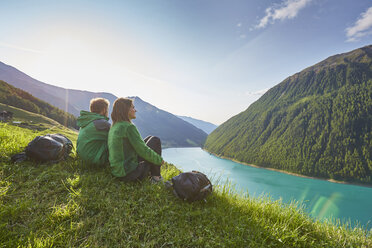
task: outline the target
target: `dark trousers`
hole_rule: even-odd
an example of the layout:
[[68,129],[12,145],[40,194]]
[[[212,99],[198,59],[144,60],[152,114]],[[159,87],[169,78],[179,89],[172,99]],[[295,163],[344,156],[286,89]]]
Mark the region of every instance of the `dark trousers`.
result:
[[[138,165],[136,169],[128,174],[124,177],[120,179],[127,182],[136,181],[140,181],[149,176],[160,176],[160,166],[149,162],[140,157],[138,157],[139,164]],[[144,141],[148,147],[149,147],[153,150],[160,155],[161,155],[161,142],[159,138],[155,136],[147,136],[144,140]]]

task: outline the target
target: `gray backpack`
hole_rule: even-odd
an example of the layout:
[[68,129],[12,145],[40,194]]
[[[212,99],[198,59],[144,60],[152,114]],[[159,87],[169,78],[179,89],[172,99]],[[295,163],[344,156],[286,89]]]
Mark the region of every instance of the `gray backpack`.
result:
[[38,136],[31,141],[24,150],[24,152],[15,155],[11,158],[13,162],[21,162],[27,159],[30,159],[40,163],[41,162],[56,163],[63,160],[67,159],[72,150],[73,146],[72,142],[65,136],[61,134],[47,134],[43,136]]
[[198,171],[188,172],[182,173],[177,176],[173,177],[170,181],[167,182],[168,187],[172,187],[175,195],[180,198],[186,201],[191,202],[195,201],[204,200],[212,191],[212,184],[205,174]]

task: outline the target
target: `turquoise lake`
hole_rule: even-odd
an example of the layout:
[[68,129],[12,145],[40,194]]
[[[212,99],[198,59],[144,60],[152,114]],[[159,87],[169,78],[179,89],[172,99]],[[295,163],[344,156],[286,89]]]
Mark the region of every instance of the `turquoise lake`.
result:
[[204,151],[200,148],[169,148],[163,150],[163,156],[164,160],[173,164],[183,171],[197,170],[203,172],[211,178],[214,183],[225,183],[227,179],[233,184],[238,192],[243,193],[248,192],[250,196],[259,196],[263,194],[268,195],[274,200],[282,199],[286,203],[295,200],[304,204],[306,210],[312,217],[320,219],[331,218],[329,217],[338,218],[342,221],[350,220],[353,227],[357,221],[363,226],[369,229],[372,229],[372,188],[352,185],[333,183],[322,180],[299,177],[261,168],[257,168],[245,165],[228,160],[219,158]]

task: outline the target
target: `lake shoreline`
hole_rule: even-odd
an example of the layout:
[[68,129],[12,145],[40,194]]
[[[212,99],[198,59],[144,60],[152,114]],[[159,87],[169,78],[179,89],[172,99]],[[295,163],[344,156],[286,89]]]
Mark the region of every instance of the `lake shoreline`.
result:
[[250,164],[243,162],[227,157],[218,155],[205,149],[201,148],[204,151],[219,158],[225,159],[228,160],[244,165],[251,166],[251,167],[265,169],[282,173],[299,177],[311,179],[316,179],[333,183],[344,184],[349,185],[360,186],[370,188],[372,188],[372,185],[366,184],[356,183],[352,183],[344,181],[340,181],[338,180],[321,178],[308,176],[296,173],[290,172],[283,170],[272,168],[265,167],[259,166],[252,164]]

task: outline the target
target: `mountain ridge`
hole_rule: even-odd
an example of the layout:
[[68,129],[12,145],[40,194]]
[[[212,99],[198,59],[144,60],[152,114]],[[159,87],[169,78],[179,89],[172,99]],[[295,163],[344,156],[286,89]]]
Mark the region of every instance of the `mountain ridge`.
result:
[[[89,110],[89,103],[92,98],[102,97],[108,99],[110,103],[109,112],[111,113],[113,104],[117,97],[111,93],[101,92],[92,92],[84,90],[80,90],[68,89],[44,83],[33,78],[13,67],[0,62],[0,79],[6,81],[10,84],[27,92],[34,96],[78,117],[81,110]],[[149,103],[141,104],[142,99],[134,97],[135,101],[140,102],[137,106],[137,120],[134,121],[143,137],[151,134],[157,136],[162,140],[164,147],[177,147],[202,146],[207,136],[203,131],[190,124],[170,113],[159,109]],[[148,110],[149,106],[153,106],[150,109],[161,111],[161,115],[157,115]],[[147,109],[141,107],[146,105]],[[155,120],[150,118],[155,118]]]
[[365,183],[371,183],[372,159],[372,146],[370,141],[372,137],[371,127],[367,124],[372,122],[371,116],[372,110],[372,45],[346,53],[332,56],[289,77],[270,89],[258,100],[252,104],[243,112],[229,119],[208,136],[204,148],[216,154],[243,162],[260,166],[283,170],[308,176],[345,181],[355,181]]
[[[134,100],[135,107],[141,110],[136,113],[137,118],[132,121],[140,131],[142,136],[145,137],[149,135],[157,135],[162,139],[162,143],[166,142],[164,147],[179,147],[202,146],[207,137],[207,133],[191,124],[166,111],[160,109],[144,101],[140,97],[129,97]],[[171,127],[173,126],[177,126],[177,129]],[[181,136],[180,137],[180,132],[185,135]]]
[[217,128],[217,125],[214,124],[209,122],[197,119],[187,116],[183,116],[177,115],[177,117],[178,117],[200,129],[204,131],[205,133],[210,134],[213,130]]
[[6,64],[0,61],[0,79],[12,85],[17,88],[24,90],[32,95],[49,103],[59,108],[76,116],[79,114],[79,110],[67,102],[63,99],[57,96],[54,96],[49,93],[41,88],[40,89],[40,85],[46,86],[48,90],[52,90],[53,87],[60,88],[67,92],[67,89],[60,87],[50,85],[35,79],[31,77],[14,67]]

